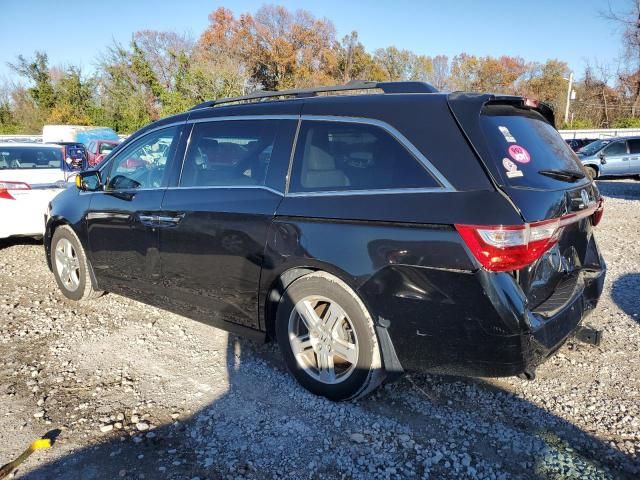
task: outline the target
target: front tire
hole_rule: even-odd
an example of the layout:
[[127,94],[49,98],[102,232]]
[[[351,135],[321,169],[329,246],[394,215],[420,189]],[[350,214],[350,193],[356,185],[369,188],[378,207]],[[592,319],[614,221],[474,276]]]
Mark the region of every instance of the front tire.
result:
[[104,292],[96,290],[90,271],[90,267],[84,250],[74,231],[68,226],[64,225],[57,228],[54,233],[51,244],[51,262],[54,275],[59,288],[65,297],[75,301],[82,301],[99,297]]
[[598,177],[596,169],[590,166],[585,166],[585,169],[590,180],[594,180]]
[[277,310],[276,335],[288,369],[301,385],[313,393],[337,401],[361,398],[375,389],[384,378],[379,347],[373,322],[366,308],[355,292],[339,279],[324,272],[317,272],[301,277],[290,285],[283,295]]

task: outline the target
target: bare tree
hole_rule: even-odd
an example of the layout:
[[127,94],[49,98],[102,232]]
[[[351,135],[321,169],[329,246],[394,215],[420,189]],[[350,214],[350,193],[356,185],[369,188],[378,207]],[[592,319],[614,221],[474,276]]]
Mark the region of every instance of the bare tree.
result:
[[438,55],[433,57],[432,61],[433,71],[432,69],[431,79],[433,84],[437,89],[441,90],[445,89],[448,85],[450,72],[449,63],[449,58],[445,55]]
[[626,0],[628,5],[627,9],[621,12],[616,12],[609,2],[607,11],[601,12],[601,16],[615,24],[621,31],[623,46],[623,57],[625,61],[626,71],[624,75],[625,79],[630,79],[633,83],[633,91],[634,99],[631,112],[631,116],[636,116],[640,103],[640,68],[640,0]]

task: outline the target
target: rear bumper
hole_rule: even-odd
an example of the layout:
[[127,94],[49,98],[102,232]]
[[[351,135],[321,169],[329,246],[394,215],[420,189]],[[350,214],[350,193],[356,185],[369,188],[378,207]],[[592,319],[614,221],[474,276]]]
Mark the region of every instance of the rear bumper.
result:
[[48,195],[44,194],[35,199],[28,199],[10,200],[0,199],[0,238],[5,238],[13,236],[43,236],[45,227],[43,218],[48,204],[50,200],[59,191],[55,191]]
[[[581,322],[595,307],[602,292],[606,271],[604,263],[600,257],[598,268],[584,269],[575,279],[572,292],[556,310],[532,311],[528,309],[526,299],[512,277],[506,273],[496,274],[481,270],[474,273],[443,271],[417,267],[395,267],[381,272],[359,289],[381,327],[385,328],[393,345],[397,360],[404,370],[417,370],[443,374],[471,376],[512,376],[535,368],[560,348]],[[392,363],[391,359],[385,359],[385,364]]]

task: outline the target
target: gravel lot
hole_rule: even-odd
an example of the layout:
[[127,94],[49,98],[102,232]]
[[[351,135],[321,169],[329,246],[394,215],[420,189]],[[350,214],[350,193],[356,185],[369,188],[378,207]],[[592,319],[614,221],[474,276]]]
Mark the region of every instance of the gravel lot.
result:
[[64,300],[45,264],[42,245],[32,241],[4,241],[0,250],[0,465],[15,457],[34,439],[57,428],[59,435],[52,449],[32,455],[16,474],[24,479],[71,479],[366,478],[638,478],[640,472],[640,230],[640,181],[599,182],[608,199],[598,238],[609,267],[605,294],[588,322],[605,331],[601,348],[570,342],[539,370],[537,380],[501,379],[462,379],[413,373],[358,403],[335,404],[308,394],[287,375],[275,346],[255,344],[189,320],[111,294],[82,306]]

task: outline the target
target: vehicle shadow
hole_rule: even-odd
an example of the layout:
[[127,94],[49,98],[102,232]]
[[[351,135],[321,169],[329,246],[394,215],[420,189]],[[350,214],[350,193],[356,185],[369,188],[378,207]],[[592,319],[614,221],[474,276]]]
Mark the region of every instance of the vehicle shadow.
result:
[[603,195],[610,197],[631,200],[640,200],[640,181],[630,180],[598,180],[597,183],[598,188]]
[[11,237],[9,238],[0,239],[0,250],[11,247],[19,245],[42,245],[42,239],[37,239],[30,237]]
[[626,314],[633,318],[636,322],[640,323],[640,297],[637,292],[640,292],[640,273],[627,273],[619,277],[613,282],[611,294],[613,300]]
[[310,394],[297,385],[285,370],[275,345],[259,345],[229,336],[226,354],[228,385],[226,392],[189,417],[160,426],[150,432],[114,435],[111,440],[73,452],[20,476],[25,480],[145,479],[297,478],[520,478],[524,479],[635,478],[640,469],[638,458],[626,454],[545,409],[494,385],[490,379],[464,379],[422,374],[407,375],[360,402],[334,403]]

